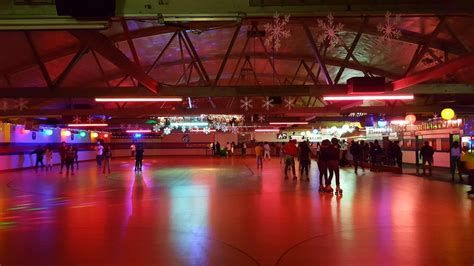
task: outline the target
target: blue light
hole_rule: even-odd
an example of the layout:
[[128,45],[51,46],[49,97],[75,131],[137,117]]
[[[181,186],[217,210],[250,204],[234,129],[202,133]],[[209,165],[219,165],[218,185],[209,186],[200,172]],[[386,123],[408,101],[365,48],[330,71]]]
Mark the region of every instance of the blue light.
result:
[[53,135],[53,130],[51,129],[44,129],[43,131],[46,136],[50,136]]
[[142,134],[140,133],[136,133],[135,135],[134,133],[134,138],[141,138],[142,136]]
[[387,125],[387,121],[383,120],[381,120],[377,121],[377,123],[378,127],[385,128]]

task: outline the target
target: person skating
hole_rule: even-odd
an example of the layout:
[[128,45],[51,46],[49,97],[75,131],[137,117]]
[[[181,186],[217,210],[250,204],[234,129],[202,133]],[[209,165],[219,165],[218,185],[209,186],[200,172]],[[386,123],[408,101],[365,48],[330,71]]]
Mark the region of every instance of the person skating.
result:
[[[300,165],[300,176],[302,180],[306,180],[309,181],[309,172],[310,156],[312,152],[307,142],[303,142],[302,141],[298,147],[298,157]],[[304,175],[306,175],[306,179],[302,179]]]
[[468,152],[468,148],[467,147],[463,147],[463,153],[460,159],[462,166],[464,170],[468,175],[468,181],[471,187],[471,189],[466,193],[469,195],[473,195],[474,193],[474,154]]
[[143,157],[144,151],[142,143],[137,146],[137,149],[135,155],[135,172],[142,172]]
[[104,148],[100,142],[97,142],[97,144],[95,148],[96,154],[96,158],[97,166],[99,166],[99,168],[102,164],[102,160]]
[[338,139],[334,138],[332,139],[331,140],[331,145],[329,145],[328,150],[328,170],[329,172],[328,183],[326,187],[326,191],[329,192],[333,192],[331,185],[332,180],[333,176],[335,176],[336,182],[336,189],[335,193],[338,194],[342,194],[342,190],[340,187],[340,174],[339,170],[340,152],[339,143]]
[[263,159],[264,149],[262,143],[260,143],[255,147],[256,161],[257,165],[257,169],[259,168],[263,168]]
[[71,145],[69,145],[66,150],[66,156],[65,160],[66,166],[66,176],[68,176],[70,171],[71,171],[71,175],[74,175],[74,150],[73,150]]
[[43,157],[45,152],[43,148],[42,148],[39,144],[35,150],[30,153],[36,155],[36,159],[35,166],[37,170],[40,164],[42,168],[45,166],[43,161]]
[[78,155],[78,147],[77,149],[76,145],[72,145],[72,149],[74,153],[74,162],[76,166],[76,170],[78,170],[79,166]]
[[267,157],[270,161],[271,157],[270,152],[271,152],[271,148],[268,142],[265,142],[264,147],[263,145],[264,151],[264,159],[267,159]]
[[424,145],[420,150],[420,159],[422,159],[423,171],[423,175],[426,175],[426,164],[428,164],[428,168],[429,176],[432,176],[432,168],[434,151],[432,147],[430,146],[428,141],[426,141],[425,140]]
[[294,157],[296,157],[297,153],[296,140],[291,140],[283,148],[285,156],[285,179],[288,179],[288,172],[289,168],[291,168],[293,175],[293,180],[297,180]]
[[107,145],[105,149],[104,148],[103,159],[103,174],[105,174],[107,168],[109,175],[111,172],[110,167],[110,163],[112,155],[112,151],[110,145]]
[[319,191],[321,192],[325,191],[328,183],[328,166],[327,166],[330,155],[329,154],[329,146],[331,145],[329,140],[325,139],[321,143],[319,147],[319,151],[317,157],[317,163],[319,171],[319,185],[320,183]]
[[450,168],[453,182],[455,181],[455,177],[456,167],[458,172],[459,178],[461,183],[464,182],[461,171],[460,162],[461,154],[461,149],[457,140],[452,143],[452,147],[450,153],[451,156],[450,160],[451,164]]
[[244,156],[246,155],[246,152],[247,146],[245,142],[243,144],[242,142],[241,155]]
[[61,175],[63,171],[63,167],[65,167],[66,163],[66,157],[67,147],[66,142],[62,142],[60,148],[59,147],[60,163],[60,173]]
[[53,162],[52,164],[53,158],[53,151],[51,147],[51,146],[48,145],[45,150],[46,167],[46,171],[51,170],[52,172],[52,168]]
[[365,172],[365,170],[363,164],[363,148],[357,141],[353,141],[350,147],[350,152],[353,158],[354,168],[355,175],[356,174],[358,174],[358,170],[359,166],[361,167],[363,172]]

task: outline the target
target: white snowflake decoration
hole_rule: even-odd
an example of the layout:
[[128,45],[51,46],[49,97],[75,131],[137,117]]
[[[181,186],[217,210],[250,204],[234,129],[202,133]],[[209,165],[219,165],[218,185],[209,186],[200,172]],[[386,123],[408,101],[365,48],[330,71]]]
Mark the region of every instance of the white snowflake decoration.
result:
[[236,126],[232,127],[231,126],[230,131],[234,134],[238,134],[239,130],[238,131],[238,127],[234,127]]
[[2,99],[1,108],[4,112],[8,110],[9,109],[8,104],[8,100],[5,98]]
[[274,99],[272,99],[269,97],[265,97],[265,100],[264,98],[262,108],[264,108],[268,111],[269,109],[273,107],[273,105]]
[[159,124],[155,124],[154,126],[153,124],[153,131],[156,132],[160,132],[161,128]]
[[171,134],[172,129],[168,127],[165,127],[163,131],[164,134],[167,135]]
[[123,129],[125,129],[126,125],[124,124],[120,124],[120,128]]
[[80,122],[81,124],[81,117],[77,115],[73,117],[73,123],[79,124]]
[[203,127],[203,132],[207,135],[211,133],[211,129],[209,127],[205,127],[204,129]]
[[214,126],[216,130],[221,130],[222,125],[220,123],[216,123]]
[[187,129],[185,128],[187,127],[183,126],[182,125],[181,130],[184,134],[185,133]]
[[248,99],[248,97],[243,97],[245,98],[240,100],[241,104],[241,108],[246,110],[247,112],[248,110],[249,109],[253,108],[252,102],[254,101],[252,99]]
[[261,123],[263,123],[265,120],[265,116],[263,115],[259,115],[258,117],[258,121]]
[[105,123],[107,119],[106,118],[104,115],[101,119],[101,122],[104,123]]
[[87,118],[87,122],[90,123],[91,123],[95,120],[94,119],[92,116],[88,116]]
[[284,101],[285,103],[285,107],[289,109],[287,110],[291,110],[295,105],[295,99],[292,97],[287,97],[287,99],[286,97]]
[[265,46],[270,47],[274,49],[274,51],[278,51],[281,45],[281,40],[288,38],[291,36],[290,30],[289,30],[287,25],[291,15],[287,15],[282,18],[280,18],[278,13],[276,12],[273,17],[274,19],[273,23],[268,23],[264,25],[265,33],[266,33]]
[[132,125],[131,124],[127,124],[127,129],[131,129],[132,127]]
[[334,18],[331,13],[327,16],[327,22],[324,20],[319,19],[317,20],[318,26],[320,29],[321,33],[318,39],[318,42],[321,43],[328,41],[329,43],[329,47],[332,48],[336,46],[341,42],[341,38],[339,35],[340,33],[343,29],[344,25],[341,23],[336,23],[334,22]]
[[135,129],[138,129],[140,127],[138,126],[140,125],[136,124],[134,126]]
[[222,125],[224,126],[221,126],[221,130],[224,132],[227,132],[228,131],[228,127],[226,125]]
[[16,107],[17,108],[21,111],[26,110],[24,109],[28,109],[27,105],[28,103],[28,101],[22,98],[19,98],[19,99],[15,101]]
[[400,21],[400,16],[399,14],[395,15],[395,19],[391,19],[391,12],[387,11],[385,15],[385,23],[383,24],[379,24],[377,25],[377,29],[379,32],[383,34],[382,38],[384,41],[388,41],[390,39],[399,39],[402,35],[400,30],[398,27],[398,25]]

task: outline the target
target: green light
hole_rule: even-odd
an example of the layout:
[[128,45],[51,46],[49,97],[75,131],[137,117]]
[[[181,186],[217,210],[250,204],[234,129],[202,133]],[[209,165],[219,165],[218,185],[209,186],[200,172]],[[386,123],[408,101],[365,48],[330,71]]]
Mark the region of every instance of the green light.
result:
[[144,123],[149,124],[157,124],[157,121],[156,121],[152,119],[148,120]]
[[85,131],[82,131],[79,133],[80,137],[86,137],[86,135],[87,135]]

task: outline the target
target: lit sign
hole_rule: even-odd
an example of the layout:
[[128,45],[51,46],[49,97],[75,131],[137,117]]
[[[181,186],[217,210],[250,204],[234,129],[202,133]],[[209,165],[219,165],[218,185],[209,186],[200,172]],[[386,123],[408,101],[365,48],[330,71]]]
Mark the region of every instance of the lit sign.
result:
[[277,139],[288,139],[288,137],[287,133],[278,133],[277,135]]

